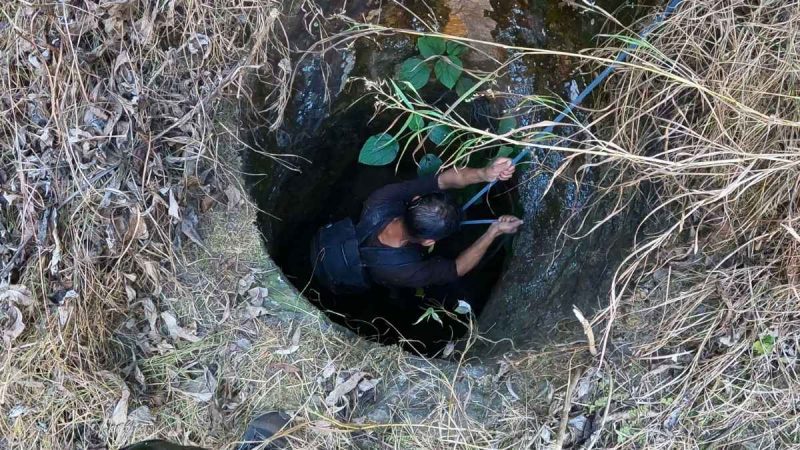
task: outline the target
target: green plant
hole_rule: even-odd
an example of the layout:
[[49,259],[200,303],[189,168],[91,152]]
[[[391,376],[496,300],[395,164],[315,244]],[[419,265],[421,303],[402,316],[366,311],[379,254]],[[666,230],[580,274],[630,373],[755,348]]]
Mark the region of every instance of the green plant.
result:
[[429,175],[436,173],[443,164],[442,160],[437,156],[430,153],[423,156],[419,163],[418,172],[418,176]]
[[752,348],[755,353],[760,356],[767,355],[771,353],[774,347],[775,343],[775,336],[770,334],[766,334],[758,339],[754,342]]
[[423,59],[416,56],[409,58],[402,63],[398,74],[398,80],[408,82],[418,91],[427,84],[431,71],[431,61],[436,78],[448,89],[455,87],[463,71],[463,65],[459,56],[465,52],[467,47],[455,41],[448,41],[438,36],[422,36],[417,41],[417,48]]
[[[461,76],[463,72],[463,64],[459,56],[466,52],[467,46],[435,36],[422,36],[417,41],[418,55],[410,57],[401,63],[395,77],[401,84],[393,83],[395,95],[414,110],[400,86],[404,86],[414,94],[428,83],[432,72],[442,85],[449,89],[454,89],[460,98],[471,95],[477,85],[474,81]],[[383,131],[368,138],[361,150],[359,160],[362,164],[375,166],[388,164],[396,159],[399,148],[396,138]],[[422,115],[412,111],[400,131],[394,135],[398,136],[407,130],[411,130],[411,137],[427,138],[436,145],[445,145],[454,130],[442,124],[427,124]],[[435,173],[441,166],[442,162],[438,155],[427,154],[420,160],[418,173],[423,174]]]
[[427,321],[432,319],[439,323],[439,324],[443,326],[443,323],[439,315],[433,307],[428,307],[426,310],[418,319],[413,325],[417,325],[423,321]]
[[617,436],[617,443],[622,444],[628,441],[634,436],[635,432],[632,426],[627,423],[619,428],[616,432]]
[[379,166],[388,164],[395,159],[399,149],[399,145],[396,139],[391,135],[387,133],[380,133],[370,137],[363,145],[359,157],[359,162],[366,165]]
[[400,66],[397,76],[398,80],[409,83],[414,89],[418,90],[425,86],[430,78],[431,70],[427,63],[419,57],[411,57],[403,62]]

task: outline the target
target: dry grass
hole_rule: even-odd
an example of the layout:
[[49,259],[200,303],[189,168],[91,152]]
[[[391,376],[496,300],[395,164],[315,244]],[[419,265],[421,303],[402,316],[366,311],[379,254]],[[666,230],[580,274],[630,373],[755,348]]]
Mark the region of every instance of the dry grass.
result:
[[[170,312],[167,296],[181,293],[177,279],[187,267],[181,251],[196,235],[196,215],[230,201],[238,187],[235,165],[219,163],[218,144],[226,135],[214,124],[226,95],[238,93],[247,70],[259,68],[269,77],[268,55],[280,55],[285,47],[279,39],[279,4],[233,0],[220,5],[199,2],[89,1],[37,4],[21,1],[5,1],[0,8],[0,196],[0,261],[3,286],[0,320],[4,334],[0,390],[2,446],[29,448],[62,448],[105,440],[110,433],[100,430],[125,389],[120,364],[133,356],[120,354],[115,335],[126,318],[128,327],[140,327],[138,312],[146,304]],[[170,345],[163,338],[141,344]]]
[[[594,114],[598,134],[575,148],[562,141],[547,148],[568,154],[561,176],[581,176],[574,163],[606,166],[608,194],[654,186],[663,204],[655,218],[659,233],[646,235],[618,276],[610,307],[592,321],[607,326],[598,359],[587,369],[585,346],[568,346],[504,359],[490,369],[467,360],[438,363],[355,340],[318,317],[270,266],[257,237],[248,227],[254,213],[240,190],[232,100],[246,93],[244,78],[257,71],[275,95],[267,105],[254,105],[278,123],[287,100],[291,71],[280,5],[261,0],[130,2],[10,3],[0,5],[0,283],[0,329],[4,334],[0,362],[0,448],[112,448],[151,436],[220,449],[238,437],[248,417],[268,409],[290,410],[295,417],[286,434],[292,447],[469,448],[539,448],[573,438],[561,409],[592,418],[601,429],[583,447],[659,448],[702,447],[784,448],[800,443],[797,425],[800,234],[798,215],[800,101],[797,96],[800,3],[691,0],[614,76],[608,107]],[[481,132],[470,150],[524,142],[537,127],[502,136]],[[365,384],[338,397],[330,394],[353,376]],[[554,385],[541,374],[576,367]],[[596,62],[608,61],[609,48],[589,58]],[[539,108],[558,107],[539,97]]]
[[[251,105],[277,126],[287,101],[292,69],[284,23],[289,14],[304,10],[312,20],[320,14],[311,3],[298,3],[292,12],[282,11],[283,5],[262,0],[148,2],[134,0],[38,4],[16,1],[0,5],[0,260],[0,329],[4,331],[0,367],[0,448],[115,448],[142,439],[158,437],[220,449],[235,441],[255,412],[273,409],[289,410],[295,417],[285,434],[294,448],[370,446],[419,447],[514,447],[522,440],[537,442],[544,417],[529,405],[559,398],[545,379],[521,375],[543,365],[547,358],[507,362],[489,369],[464,360],[451,364],[410,357],[398,348],[382,348],[357,340],[321,319],[273,269],[253,228],[255,212],[240,187],[236,110],[239,97],[250,98],[244,78],[255,75],[272,90],[265,105]],[[331,398],[336,389],[353,376],[362,382],[359,387]],[[570,355],[570,348],[544,356]]]
[[636,156],[604,159],[611,168],[607,183],[631,189],[646,185],[654,187],[661,202],[651,218],[654,223],[619,272],[610,307],[596,320],[605,320],[607,355],[616,340],[632,340],[633,357],[642,364],[643,374],[618,366],[614,377],[625,401],[645,408],[637,416],[613,424],[619,437],[605,442],[627,447],[646,445],[650,448],[738,445],[747,448],[785,448],[800,443],[796,395],[800,386],[797,362],[800,338],[798,251],[800,247],[800,100],[797,89],[800,78],[800,2],[688,1],[669,22],[649,39],[651,45],[634,52],[630,67],[619,69],[608,95],[611,100],[598,124],[604,128],[608,140]]
[[[799,2],[686,0],[677,13],[636,49],[627,63],[620,65],[602,98],[603,109],[592,112],[592,121],[571,137],[539,141],[536,147],[565,154],[565,161],[553,174],[581,182],[586,171],[603,168],[604,179],[595,182],[602,195],[624,207],[631,194],[640,190],[657,193],[657,206],[643,226],[635,249],[618,271],[609,307],[592,321],[604,328],[596,367],[582,378],[592,388],[572,399],[604,432],[593,435],[584,447],[654,448],[697,447],[785,448],[800,445],[796,397],[800,389],[797,366],[800,337],[800,200],[800,100],[797,89],[800,78],[800,6]],[[471,127],[467,121],[433,109],[425,118],[448,125],[470,141],[465,146],[452,149],[451,164],[471,152],[530,143],[543,123],[499,135]],[[375,85],[384,107],[404,113],[428,108],[412,96],[410,105],[398,99],[389,86]],[[609,63],[629,40],[612,38],[610,46],[588,55],[568,55],[590,63]],[[553,54],[547,50],[513,48],[518,57]],[[557,108],[541,98],[532,98],[535,106]],[[583,222],[583,233],[591,232],[598,224]]]

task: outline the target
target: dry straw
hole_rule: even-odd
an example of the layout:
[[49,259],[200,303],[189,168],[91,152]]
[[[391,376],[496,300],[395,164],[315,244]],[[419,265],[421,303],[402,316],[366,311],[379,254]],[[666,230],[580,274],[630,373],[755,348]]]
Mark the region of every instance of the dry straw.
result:
[[[0,361],[0,448],[93,448],[156,436],[214,447],[233,441],[254,411],[292,405],[296,420],[283,434],[297,448],[348,447],[356,444],[405,448],[542,448],[551,442],[575,442],[574,426],[564,426],[564,413],[592,418],[600,428],[582,447],[663,448],[739,445],[745,448],[786,448],[799,443],[797,354],[800,340],[800,221],[798,212],[800,101],[800,5],[797,1],[689,0],[617,72],[582,138],[547,146],[568,156],[558,176],[579,178],[583,168],[602,166],[608,170],[598,189],[610,196],[644,190],[656,193],[659,205],[630,257],[617,273],[609,307],[593,320],[599,355],[579,379],[552,385],[542,375],[556,367],[571,370],[573,346],[506,358],[486,374],[459,359],[455,373],[395,349],[367,348],[304,312],[268,320],[249,320],[267,311],[251,304],[270,294],[269,273],[251,277],[250,267],[258,267],[258,237],[242,243],[203,241],[196,224],[244,202],[228,150],[240,141],[230,136],[231,99],[249,97],[243,77],[256,72],[273,88],[269,103],[252,106],[278,123],[287,101],[292,69],[281,6],[267,1],[127,1],[31,3],[11,0],[0,5],[0,277],[17,283],[0,287],[0,324],[4,336]],[[413,391],[397,391],[393,409],[383,422],[370,422],[339,406],[392,390],[376,381],[383,373],[412,382]],[[477,149],[525,143],[536,127],[501,136],[476,130],[440,111],[429,117],[475,136],[472,147],[454,152],[451,165]],[[591,55],[567,55],[593,63],[609,63],[621,40],[612,38],[610,46]],[[321,12],[308,2],[295,5],[312,29]],[[331,399],[354,376],[360,388]],[[512,48],[520,55],[541,56],[554,52]],[[405,109],[386,89],[385,105]],[[548,98],[533,98],[540,107],[558,109]],[[413,414],[422,403],[429,407],[424,418]],[[390,31],[359,29],[357,37]],[[237,310],[229,299],[249,299]],[[337,38],[321,36],[324,48]]]

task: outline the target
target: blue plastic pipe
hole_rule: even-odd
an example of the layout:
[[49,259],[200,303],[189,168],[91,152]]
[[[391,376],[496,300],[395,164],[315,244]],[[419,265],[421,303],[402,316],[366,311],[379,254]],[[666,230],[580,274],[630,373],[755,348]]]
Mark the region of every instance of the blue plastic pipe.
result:
[[461,225],[478,225],[491,224],[497,222],[497,219],[479,219],[475,220],[465,220],[461,222]]

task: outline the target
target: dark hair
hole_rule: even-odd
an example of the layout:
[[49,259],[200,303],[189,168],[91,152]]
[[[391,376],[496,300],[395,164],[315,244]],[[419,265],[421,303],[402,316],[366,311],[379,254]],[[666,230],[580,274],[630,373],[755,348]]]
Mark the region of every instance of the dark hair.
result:
[[416,238],[438,240],[446,237],[458,230],[462,216],[461,209],[446,193],[432,193],[417,198],[409,203],[404,216],[404,223],[411,235]]

